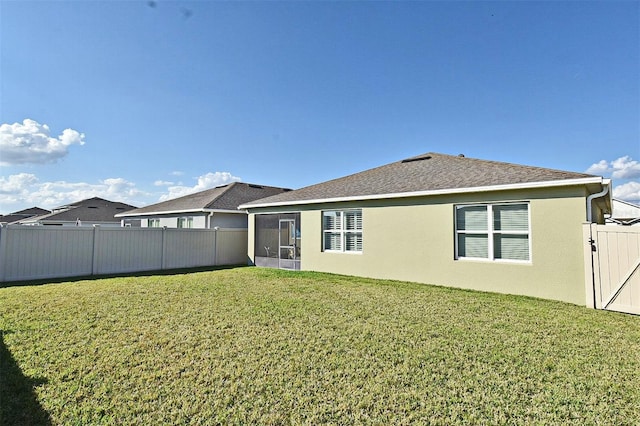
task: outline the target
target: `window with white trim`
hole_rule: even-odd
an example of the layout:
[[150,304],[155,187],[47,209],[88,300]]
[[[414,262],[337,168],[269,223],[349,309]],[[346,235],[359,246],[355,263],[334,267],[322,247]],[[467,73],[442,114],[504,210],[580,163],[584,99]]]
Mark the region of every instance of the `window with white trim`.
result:
[[160,227],[160,219],[148,219],[147,223],[147,227],[154,228]]
[[180,228],[193,228],[193,217],[179,217],[177,221],[177,227]]
[[363,243],[362,220],[362,209],[355,209],[353,210],[337,210],[323,211],[323,251],[352,252],[362,252]]
[[529,203],[509,203],[507,204],[489,204],[461,205],[455,207],[456,243],[456,259],[469,258],[495,260],[530,261],[530,248]]

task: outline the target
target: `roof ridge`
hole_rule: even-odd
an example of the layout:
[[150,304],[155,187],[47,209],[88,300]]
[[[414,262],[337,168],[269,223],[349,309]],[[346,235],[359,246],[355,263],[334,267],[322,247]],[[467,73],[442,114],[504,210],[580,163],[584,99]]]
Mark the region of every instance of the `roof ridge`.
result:
[[207,203],[204,207],[205,208],[210,208],[210,206],[223,197],[234,187],[239,183],[243,183],[242,182],[234,181],[233,182],[213,188],[211,189],[224,188],[221,192],[221,193]]
[[502,166],[508,166],[524,168],[536,170],[544,170],[554,172],[577,174],[580,174],[584,176],[589,176],[598,177],[596,175],[580,172],[571,171],[548,167],[536,166],[505,161],[491,160],[473,157],[469,157],[464,154],[459,154],[457,155],[434,152],[428,152],[411,157],[398,161],[402,163],[417,161],[423,159],[430,159],[426,157],[430,157],[433,158],[434,156],[445,157],[452,159],[468,160],[488,164],[492,164]]

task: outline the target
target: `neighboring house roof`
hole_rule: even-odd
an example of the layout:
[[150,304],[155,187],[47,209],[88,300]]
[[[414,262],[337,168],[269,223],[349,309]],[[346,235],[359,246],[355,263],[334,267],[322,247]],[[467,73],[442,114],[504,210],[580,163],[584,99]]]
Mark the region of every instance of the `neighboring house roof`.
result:
[[119,223],[120,221],[114,217],[116,213],[123,212],[135,208],[135,206],[119,202],[115,202],[97,197],[94,197],[89,199],[83,200],[53,209],[51,213],[33,217],[20,221],[21,224],[75,222],[78,218],[81,222],[94,223],[99,223],[110,222]]
[[612,214],[610,218],[610,221],[621,224],[629,225],[639,223],[640,221],[640,206],[629,202],[617,199],[613,199],[612,204]]
[[26,209],[20,211],[14,212],[7,215],[0,216],[0,223],[8,223],[8,224],[31,217],[50,213],[51,211],[37,207],[34,207]]
[[258,199],[263,198],[290,191],[290,189],[238,182],[234,182],[229,184],[191,194],[118,214],[116,217],[125,217],[146,216],[164,214],[196,212],[227,211],[231,213],[239,213],[238,208],[239,205]]
[[251,208],[284,205],[306,204],[326,202],[389,198],[496,190],[537,187],[560,186],[576,184],[603,183],[602,177],[587,174],[520,165],[515,164],[434,153],[427,153],[365,171],[303,188],[297,190],[244,204],[239,208]]

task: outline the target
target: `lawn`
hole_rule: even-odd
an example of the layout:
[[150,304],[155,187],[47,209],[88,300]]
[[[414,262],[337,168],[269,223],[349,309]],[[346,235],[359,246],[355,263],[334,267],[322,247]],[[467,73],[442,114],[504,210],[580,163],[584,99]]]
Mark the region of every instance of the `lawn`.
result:
[[564,303],[406,283],[311,273],[300,273],[254,268],[239,268],[185,274],[112,278],[41,285],[0,288],[0,424],[453,424],[640,424],[640,317],[593,310]]

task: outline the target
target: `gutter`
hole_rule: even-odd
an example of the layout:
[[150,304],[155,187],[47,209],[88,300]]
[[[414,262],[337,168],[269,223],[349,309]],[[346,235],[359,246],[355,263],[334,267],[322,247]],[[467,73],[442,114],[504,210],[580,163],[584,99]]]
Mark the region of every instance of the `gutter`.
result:
[[595,199],[603,197],[609,193],[610,182],[611,183],[610,179],[603,179],[602,182],[603,189],[599,192],[594,194],[589,195],[586,202],[587,206],[586,220],[590,223],[594,223],[593,213],[593,209],[592,204]]
[[259,203],[253,204],[249,203],[240,205],[237,209],[247,209],[267,207],[313,204],[337,202],[401,198],[455,194],[481,192],[502,191],[506,190],[529,189],[567,186],[584,185],[598,183],[603,183],[603,178],[595,176],[591,178],[570,179],[554,181],[533,182],[513,184],[475,187],[446,189],[385,194],[378,194],[354,196],[328,198],[324,199],[296,200],[280,202],[266,203]]
[[246,214],[246,211],[231,210],[221,209],[185,209],[183,210],[155,211],[149,212],[135,213],[131,213],[127,212],[114,215],[114,217],[127,217],[127,218],[143,216],[152,216],[165,215],[176,214],[199,213],[209,213],[210,215],[214,213],[219,213]]

